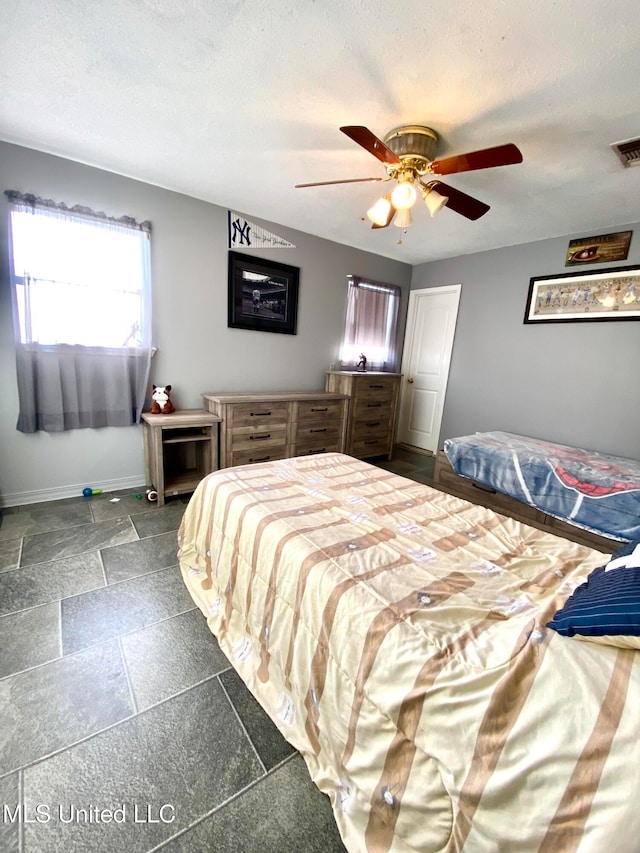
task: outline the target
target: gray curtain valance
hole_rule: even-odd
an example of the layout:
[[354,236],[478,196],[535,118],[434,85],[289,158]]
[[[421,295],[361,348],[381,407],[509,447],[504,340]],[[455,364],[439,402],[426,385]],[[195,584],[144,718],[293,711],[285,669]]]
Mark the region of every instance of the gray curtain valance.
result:
[[140,222],[129,216],[113,217],[103,212],[97,212],[88,207],[80,205],[68,206],[64,203],[42,198],[30,193],[23,194],[15,190],[5,190],[5,194],[11,204],[21,205],[27,207],[43,209],[56,210],[66,213],[70,213],[110,223],[117,224],[149,233],[151,232],[151,222],[147,220]]

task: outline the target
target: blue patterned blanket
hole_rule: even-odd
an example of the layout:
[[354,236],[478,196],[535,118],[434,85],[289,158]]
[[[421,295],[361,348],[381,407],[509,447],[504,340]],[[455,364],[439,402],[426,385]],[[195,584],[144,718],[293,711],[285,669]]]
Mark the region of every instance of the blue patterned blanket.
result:
[[520,500],[558,518],[599,534],[625,541],[640,538],[640,462],[508,433],[496,431],[449,439],[444,442],[444,450],[455,472]]

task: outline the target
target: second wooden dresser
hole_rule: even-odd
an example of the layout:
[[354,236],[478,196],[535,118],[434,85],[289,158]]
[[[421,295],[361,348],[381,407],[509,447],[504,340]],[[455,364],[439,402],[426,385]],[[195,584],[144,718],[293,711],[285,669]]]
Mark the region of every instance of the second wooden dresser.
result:
[[357,458],[363,458],[386,455],[390,460],[393,446],[397,413],[401,374],[380,372],[327,371],[326,390],[349,395],[350,403],[345,452]]
[[220,431],[220,468],[231,466],[324,452],[344,450],[348,399],[344,393],[318,392],[248,393],[204,393],[203,398],[206,409],[221,418]]

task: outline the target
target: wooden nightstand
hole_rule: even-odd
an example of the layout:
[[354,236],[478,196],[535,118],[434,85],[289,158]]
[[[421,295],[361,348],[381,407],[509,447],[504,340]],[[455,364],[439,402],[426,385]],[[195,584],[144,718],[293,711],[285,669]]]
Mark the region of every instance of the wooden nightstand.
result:
[[169,415],[142,413],[145,462],[147,484],[156,489],[158,506],[163,506],[166,497],[193,492],[202,478],[218,468],[218,435],[220,418],[206,411],[198,410],[179,410]]

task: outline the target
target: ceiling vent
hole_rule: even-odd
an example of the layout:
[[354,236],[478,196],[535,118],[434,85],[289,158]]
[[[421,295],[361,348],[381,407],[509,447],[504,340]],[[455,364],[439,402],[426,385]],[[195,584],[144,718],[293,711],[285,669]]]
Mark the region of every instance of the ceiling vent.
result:
[[624,167],[635,166],[640,166],[640,138],[636,138],[619,142],[612,143],[611,147],[621,162]]

